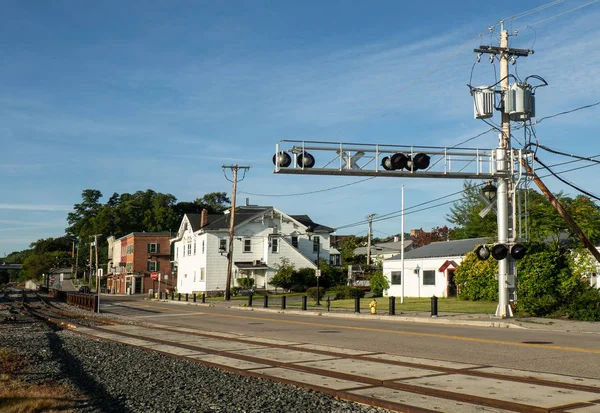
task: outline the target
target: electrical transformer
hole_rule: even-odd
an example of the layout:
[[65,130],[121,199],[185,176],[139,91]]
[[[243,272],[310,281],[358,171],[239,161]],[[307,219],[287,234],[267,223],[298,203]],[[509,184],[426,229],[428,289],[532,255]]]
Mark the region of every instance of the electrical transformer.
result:
[[493,116],[494,106],[494,89],[489,86],[481,86],[476,88],[472,88],[471,93],[473,95],[474,103],[474,117],[477,119],[482,119],[489,118]]
[[507,113],[512,121],[525,121],[530,119],[535,116],[535,97],[532,90],[532,86],[524,82],[517,82],[511,84],[505,95],[505,101],[504,112]]

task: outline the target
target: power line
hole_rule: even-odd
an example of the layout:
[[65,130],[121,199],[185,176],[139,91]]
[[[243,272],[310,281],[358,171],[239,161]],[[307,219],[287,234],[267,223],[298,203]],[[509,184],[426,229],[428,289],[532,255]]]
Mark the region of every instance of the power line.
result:
[[588,196],[597,200],[600,200],[600,197],[590,193],[591,192],[586,191],[565,179],[561,177],[550,168],[545,165],[538,157],[535,157],[535,160],[543,166],[556,178],[567,185]]
[[[546,4],[532,9],[512,16],[509,18],[505,19],[505,21],[510,21],[518,19],[537,12],[541,11],[545,9],[559,4],[565,1],[563,0],[557,0]],[[498,25],[496,25],[492,27],[496,27]]]
[[[598,2],[599,0],[594,0],[592,1],[587,3],[568,10],[555,15],[549,17],[539,21],[538,22],[527,25],[528,26],[533,26],[561,16],[565,14],[569,13],[588,6]],[[517,29],[520,30],[522,29]]]
[[374,177],[370,177],[358,181],[338,186],[324,189],[307,192],[302,193],[286,194],[260,194],[240,191],[239,194],[245,194],[254,196],[265,197],[285,197],[294,196],[307,195],[316,193],[325,192],[341,188],[346,187],[364,182],[376,178]]
[[544,120],[567,114],[578,111],[583,109],[590,108],[595,106],[600,105],[600,101],[595,103],[583,106],[570,110],[558,113],[553,115],[547,116],[535,121],[534,124],[538,124],[542,122]]

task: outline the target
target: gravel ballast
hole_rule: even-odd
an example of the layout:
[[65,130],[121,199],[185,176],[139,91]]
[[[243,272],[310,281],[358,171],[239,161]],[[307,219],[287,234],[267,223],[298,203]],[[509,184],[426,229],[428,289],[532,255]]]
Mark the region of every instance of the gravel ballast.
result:
[[338,400],[330,396],[306,389],[255,378],[244,377],[199,364],[169,357],[159,353],[117,343],[89,339],[67,330],[54,331],[45,323],[21,314],[16,315],[16,320],[5,320],[10,315],[7,306],[0,306],[0,347],[8,348],[29,360],[27,367],[19,379],[31,385],[51,382],[72,387],[85,397],[85,401],[78,404],[72,411],[79,412],[144,412],[318,412],[388,412],[386,410]]

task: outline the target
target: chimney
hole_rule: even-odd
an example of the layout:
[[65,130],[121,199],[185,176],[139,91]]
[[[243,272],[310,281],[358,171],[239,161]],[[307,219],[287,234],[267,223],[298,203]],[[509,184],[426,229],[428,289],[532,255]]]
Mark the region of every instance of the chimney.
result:
[[208,212],[206,208],[204,208],[201,213],[201,217],[200,228],[201,228],[205,227],[208,223]]

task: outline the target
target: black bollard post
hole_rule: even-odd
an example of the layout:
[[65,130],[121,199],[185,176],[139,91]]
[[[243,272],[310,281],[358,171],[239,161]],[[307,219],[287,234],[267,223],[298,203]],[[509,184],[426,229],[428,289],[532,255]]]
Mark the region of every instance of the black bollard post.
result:
[[162,300],[162,292],[159,292],[158,295],[158,299],[161,300]]
[[204,293],[202,293],[201,300],[202,303],[206,303],[206,294]]
[[355,313],[360,313],[360,299],[359,297],[355,297]]
[[196,303],[197,299],[197,294],[195,293],[193,293],[193,302]]
[[307,310],[307,296],[302,296],[302,310],[305,311]]
[[389,315],[395,315],[395,298],[394,296],[390,296],[389,299]]
[[331,305],[330,301],[330,297],[328,295],[326,303],[328,313],[330,310],[330,305]]
[[286,296],[282,296],[281,299],[281,309],[286,309]]
[[431,297],[431,317],[437,317],[438,315],[438,299],[435,295]]
[[248,297],[248,307],[252,307],[253,303],[253,294],[250,293]]
[[178,293],[178,301],[181,301],[181,293]]
[[185,293],[185,300],[187,303],[188,299],[188,293]]
[[171,300],[174,300],[174,291],[171,291]]
[[264,302],[263,306],[264,308],[268,308],[269,304],[268,306],[268,295],[265,295],[264,298]]

